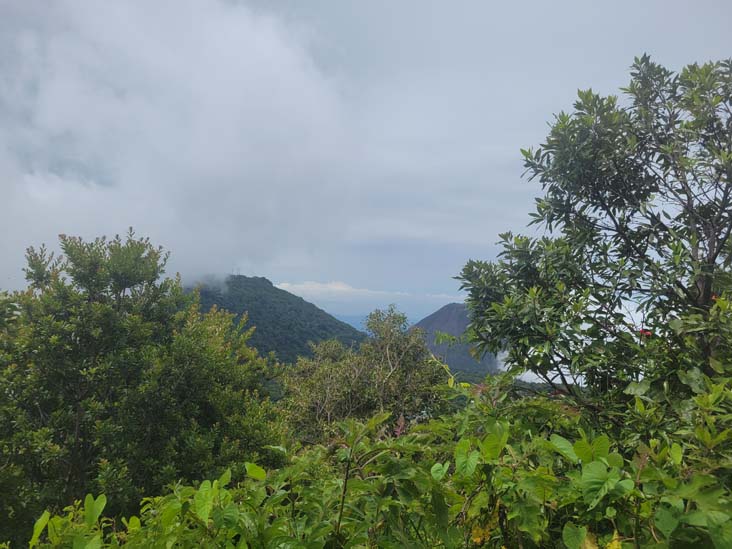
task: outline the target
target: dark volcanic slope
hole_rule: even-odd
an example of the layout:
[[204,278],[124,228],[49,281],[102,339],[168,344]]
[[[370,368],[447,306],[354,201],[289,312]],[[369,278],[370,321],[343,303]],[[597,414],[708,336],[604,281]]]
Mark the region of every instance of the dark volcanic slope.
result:
[[204,284],[200,286],[201,306],[202,311],[208,311],[213,304],[236,314],[248,313],[248,325],[257,327],[250,341],[262,355],[274,351],[280,360],[286,362],[294,362],[299,355],[310,355],[309,343],[335,338],[348,345],[362,341],[365,335],[346,323],[340,321],[314,305],[297,296],[276,287],[265,277],[228,276],[223,285]]
[[484,378],[487,374],[497,372],[498,364],[494,355],[487,355],[480,361],[476,360],[470,353],[468,344],[459,344],[453,345],[445,344],[435,345],[435,332],[441,332],[460,337],[465,331],[469,323],[468,313],[465,304],[453,303],[445,306],[418,322],[413,326],[424,331],[427,344],[434,355],[443,360],[460,378],[472,381],[478,381]]

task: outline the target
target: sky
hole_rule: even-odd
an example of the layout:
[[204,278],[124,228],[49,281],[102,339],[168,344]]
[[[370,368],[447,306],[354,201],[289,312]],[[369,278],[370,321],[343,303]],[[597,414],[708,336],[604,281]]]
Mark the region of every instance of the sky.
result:
[[91,237],[126,233],[129,226],[172,252],[167,273],[180,272],[187,285],[207,275],[260,275],[337,315],[360,315],[393,302],[412,318],[420,318],[449,302],[462,300],[456,277],[468,259],[494,259],[499,232],[524,232],[539,186],[524,179],[519,149],[541,144],[554,114],[571,108],[578,89],[591,88],[608,95],[627,83],[633,57],[644,53],[673,70],[690,63],[732,57],[732,2],[659,0],[602,2],[522,2],[340,1],[126,0],[102,3],[90,0],[0,0],[0,289],[22,288],[25,247],[45,243],[54,249],[58,233]]

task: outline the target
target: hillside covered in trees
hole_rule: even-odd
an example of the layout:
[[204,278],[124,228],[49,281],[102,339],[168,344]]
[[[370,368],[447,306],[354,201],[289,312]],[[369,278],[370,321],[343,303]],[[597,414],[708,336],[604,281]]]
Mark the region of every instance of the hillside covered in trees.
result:
[[[618,549],[732,546],[732,61],[690,65],[675,73],[644,56],[635,60],[622,99],[581,90],[571,112],[557,114],[542,145],[522,151],[529,181],[538,182],[536,208],[531,218],[540,236],[501,234],[500,253],[493,261],[469,260],[458,277],[467,297],[470,342],[488,354],[505,351],[505,371],[476,383],[461,382],[430,352],[419,332],[408,330],[405,316],[392,308],[371,313],[361,342],[322,341],[284,369],[253,349],[247,324],[231,322],[234,314],[200,305],[178,278],[165,277],[167,252],[136,235],[91,240],[61,235],[59,257],[40,247],[27,249],[26,290],[0,295],[0,538],[15,547],[244,548],[517,548]],[[249,307],[248,285],[267,282],[235,279],[229,305],[237,312]],[[515,380],[528,371],[552,391],[537,391]],[[295,301],[272,291],[273,307],[280,315]],[[284,395],[272,403],[264,387],[274,376]],[[302,327],[298,333],[316,333],[320,328]]]
[[261,354],[275,353],[279,360],[290,363],[295,362],[298,356],[308,356],[311,351],[309,344],[331,339],[336,339],[347,347],[361,342],[365,335],[348,324],[337,319],[305,300],[275,286],[264,277],[250,277],[238,275],[229,275],[222,284],[211,283],[199,285],[201,309],[207,312],[213,305],[235,314],[237,321],[246,313],[247,325],[256,327],[249,341]]

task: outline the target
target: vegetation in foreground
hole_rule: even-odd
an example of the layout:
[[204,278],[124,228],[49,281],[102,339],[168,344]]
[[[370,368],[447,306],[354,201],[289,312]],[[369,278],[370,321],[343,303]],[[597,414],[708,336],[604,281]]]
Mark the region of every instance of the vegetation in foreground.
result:
[[[506,349],[509,372],[466,387],[449,378],[423,394],[442,394],[422,413],[405,412],[404,400],[385,401],[371,418],[360,422],[345,407],[340,423],[317,426],[323,444],[298,443],[301,425],[284,436],[282,445],[269,444],[224,464],[211,444],[211,455],[224,470],[197,485],[174,483],[165,495],[146,498],[132,514],[115,506],[116,493],[89,496],[59,511],[60,500],[81,496],[74,484],[23,534],[22,520],[8,534],[36,546],[223,547],[607,547],[732,547],[732,314],[730,266],[732,252],[732,61],[688,66],[677,75],[644,58],[636,60],[623,106],[614,98],[581,91],[573,113],[559,114],[543,147],[524,152],[527,170],[545,188],[533,219],[552,235],[539,239],[504,234],[502,256],[494,263],[469,261],[460,277],[469,297],[472,339],[487,352]],[[8,516],[19,517],[44,483],[24,484],[27,474],[41,472],[58,445],[65,473],[75,452],[100,448],[100,460],[118,447],[93,444],[118,408],[59,390],[78,386],[116,392],[116,386],[63,382],[37,373],[53,366],[73,380],[100,369],[125,381],[125,354],[87,355],[90,344],[138,326],[142,319],[161,318],[139,296],[158,287],[155,269],[120,295],[115,277],[110,278],[107,302],[96,306],[98,263],[85,259],[68,272],[73,285],[33,267],[44,254],[29,254],[29,292],[5,298],[2,325],[2,477]],[[150,327],[138,341],[161,337],[130,358],[144,377],[168,364],[174,374],[190,353],[230,366],[242,332],[196,314],[175,313],[208,335],[177,356],[171,346],[186,325],[160,334]],[[388,364],[395,346],[386,342],[361,360],[341,349],[322,348],[332,372],[342,360],[353,371]],[[285,383],[285,404],[302,421],[317,403],[312,391],[299,394]],[[516,385],[513,377],[527,369],[553,388],[549,395]],[[188,382],[189,391],[218,411],[217,384]],[[243,417],[239,427],[271,434],[277,422]],[[111,333],[103,327],[84,340],[81,336],[107,318],[120,320]],[[249,367],[261,359],[246,353],[234,363]],[[19,473],[28,455],[40,460],[34,469]],[[251,383],[237,386],[241,397],[254,394]],[[128,298],[140,307],[121,315]],[[228,411],[220,416],[219,431],[229,424]],[[78,241],[68,240],[71,265]],[[394,370],[405,376],[411,362],[404,362]],[[301,368],[322,367],[317,356]],[[159,471],[155,462],[146,470],[152,479]],[[162,435],[186,438],[186,429]],[[65,360],[46,359],[53,350]],[[105,440],[124,440],[114,431]],[[403,390],[424,389],[422,381]],[[147,385],[130,388],[130,398]],[[399,330],[386,334],[402,342]],[[123,353],[122,345],[102,349]],[[124,413],[147,413],[130,406]]]

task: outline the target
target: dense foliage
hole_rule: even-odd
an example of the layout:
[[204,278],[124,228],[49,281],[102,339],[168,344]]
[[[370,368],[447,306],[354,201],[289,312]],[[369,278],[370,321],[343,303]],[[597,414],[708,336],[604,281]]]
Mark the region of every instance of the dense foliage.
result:
[[3,299],[0,354],[0,490],[4,495],[0,504],[0,538],[18,536],[19,528],[46,507],[61,508],[87,491],[104,492],[110,497],[110,512],[134,511],[142,495],[160,492],[166,484],[182,479],[196,479],[231,467],[238,471],[244,459],[264,458],[263,445],[278,442],[271,406],[257,394],[267,365],[247,344],[248,333],[232,323],[231,315],[215,310],[201,317],[195,299],[184,294],[178,280],[162,278],[166,254],[131,233],[124,239],[86,241],[61,235],[62,258],[56,259],[44,249],[28,249],[28,290]]
[[286,371],[284,378],[286,398],[283,403],[287,410],[291,424],[302,441],[320,441],[324,435],[331,434],[337,421],[349,418],[365,419],[377,413],[389,412],[404,430],[407,422],[420,418],[426,418],[434,414],[439,405],[435,387],[445,380],[445,369],[429,352],[420,330],[409,330],[406,317],[392,307],[385,311],[377,310],[370,314],[366,322],[366,328],[369,336],[358,349],[348,348],[336,340],[327,341],[313,346],[313,357],[300,357],[296,365]]
[[[525,153],[526,167],[545,187],[534,218],[547,232],[544,238],[504,235],[502,256],[494,263],[469,261],[461,276],[469,295],[472,337],[484,350],[506,350],[509,371],[469,386],[450,377],[437,388],[437,368],[394,310],[374,314],[371,337],[356,351],[332,341],[315,346],[315,357],[300,360],[289,374],[289,422],[299,440],[268,450],[279,453],[285,465],[270,469],[259,457],[236,461],[216,479],[191,486],[176,482],[166,494],[144,499],[134,516],[114,506],[117,494],[88,495],[65,510],[41,513],[29,537],[33,547],[429,547],[565,547],[571,549],[661,547],[732,547],[732,192],[732,62],[691,65],[676,75],[644,58],[635,61],[626,103],[582,91],[573,113],[558,116],[543,147]],[[32,332],[43,357],[56,332],[41,333],[43,314],[29,318],[22,299],[0,299],[0,350],[6,374],[35,365],[33,356],[20,353]],[[553,389],[543,393],[514,381],[527,369]],[[35,401],[27,397],[9,402],[32,417]],[[64,364],[70,375],[84,375],[86,362]],[[65,400],[57,399],[61,417],[75,417]],[[67,418],[56,435],[73,436],[73,424]],[[43,268],[30,280],[53,286]],[[268,429],[267,421],[252,420],[249,429]],[[322,438],[322,444],[302,445],[310,438]],[[424,393],[435,400],[412,400]],[[40,299],[33,289],[24,299]],[[191,322],[206,323],[190,313]]]
[[[618,440],[596,430],[593,418],[563,398],[554,400],[514,393],[510,377],[490,379],[484,386],[456,390],[458,398],[471,400],[459,412],[414,428],[399,437],[381,426],[386,416],[376,416],[366,424],[345,422],[331,447],[316,446],[288,457],[288,466],[267,473],[252,463],[247,464],[248,478],[232,488],[224,488],[229,476],[194,487],[176,486],[169,495],[145,500],[141,516],[129,517],[121,523],[98,518],[103,501],[90,497],[58,516],[43,515],[36,525],[36,540],[47,540],[38,546],[91,546],[127,544],[131,547],[460,547],[539,547],[598,548],[688,546],[726,548],[732,545],[732,528],[729,487],[720,482],[720,473],[729,466],[729,419],[716,420],[720,432],[704,432],[711,418],[732,418],[732,392],[729,378],[712,381],[700,375],[690,382],[697,388],[689,399],[657,402],[638,385],[628,389],[637,394],[626,410],[627,428]],[[645,424],[652,424],[659,435],[648,439]],[[668,413],[674,415],[670,428],[665,427]]]
[[[699,330],[693,350],[673,328],[680,317],[692,314],[708,319],[716,296],[729,289],[732,221],[732,61],[688,66],[677,75],[643,57],[635,62],[624,102],[587,91],[580,92],[574,113],[558,115],[545,144],[535,150],[524,151],[525,165],[532,179],[538,179],[546,192],[538,201],[533,221],[552,235],[537,239],[503,234],[503,250],[497,263],[470,261],[461,274],[473,314],[472,331],[485,350],[509,349],[508,363],[528,370],[571,393],[581,380],[589,391],[605,396],[644,376],[678,385],[677,372],[697,367],[710,376],[720,369],[713,366],[722,351],[716,339]],[[649,345],[664,345],[669,362],[635,360],[640,349]],[[681,364],[674,356],[688,357],[689,361]]]
[[199,285],[199,290],[202,310],[206,311],[214,305],[240,316],[246,314],[249,321],[255,328],[250,338],[250,343],[262,354],[274,352],[280,361],[291,363],[295,362],[298,356],[309,356],[311,351],[310,344],[332,339],[336,339],[348,347],[363,340],[364,334],[301,298],[274,286],[270,281],[262,277],[249,277],[238,275],[231,275],[221,284],[210,283]]

